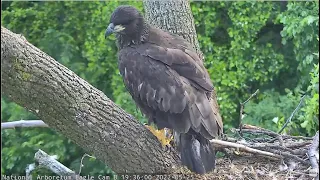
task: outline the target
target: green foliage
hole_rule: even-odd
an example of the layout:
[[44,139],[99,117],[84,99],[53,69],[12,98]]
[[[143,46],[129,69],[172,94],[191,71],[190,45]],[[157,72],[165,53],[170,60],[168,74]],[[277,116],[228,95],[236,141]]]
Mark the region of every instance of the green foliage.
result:
[[284,24],[284,28],[281,34],[282,38],[282,43],[285,44],[289,41],[292,40],[295,57],[299,64],[297,69],[302,77],[300,80],[300,84],[301,88],[305,88],[305,85],[309,84],[310,79],[308,75],[313,67],[313,64],[317,62],[317,59],[311,54],[317,51],[319,47],[317,40],[319,33],[319,2],[311,2],[300,3],[302,2],[290,2],[287,7],[287,11],[282,13],[277,17],[280,23]]
[[[202,51],[204,52],[206,59],[206,64],[215,86],[217,90],[219,104],[224,118],[224,122],[228,128],[237,124],[237,114],[239,102],[243,101],[253,92],[258,88],[267,89],[274,87],[284,86],[280,77],[283,70],[288,69],[287,57],[279,47],[281,40],[279,26],[274,24],[276,15],[280,13],[280,7],[279,3],[265,2],[267,3],[251,2],[206,2],[204,3],[194,3],[192,7],[194,12],[195,22]],[[291,74],[288,73],[286,78],[290,78]],[[281,87],[276,89],[281,92]],[[198,13],[196,9],[201,9]],[[211,14],[212,11],[216,13]]]
[[306,134],[313,135],[319,128],[319,118],[318,120],[319,114],[319,63],[315,65],[314,64],[314,68],[311,73],[310,72],[311,78],[310,85],[308,86],[307,93],[306,104],[302,109],[303,114],[299,117],[300,122],[300,126],[308,133]]
[[[246,115],[243,120],[243,123],[250,124],[266,128],[275,131],[279,131],[299,103],[300,97],[294,94],[294,93],[287,89],[287,95],[281,95],[277,92],[271,91],[265,91],[261,96],[261,100],[256,103],[255,104],[254,100],[248,102],[245,107],[244,111]],[[295,133],[297,131],[296,127],[291,133]],[[295,117],[294,119],[293,121],[295,121]]]
[[[285,130],[286,133],[298,135],[313,135],[318,128],[319,89],[318,40],[318,8],[318,2],[228,2],[224,2],[192,2],[191,6],[194,17],[200,45],[205,57],[205,64],[217,91],[218,99],[226,130],[238,125],[239,103],[245,101],[256,89],[260,89],[260,93],[245,106],[246,117],[243,119],[244,123],[255,125],[270,129],[275,131],[279,130],[298,104],[302,94],[307,94],[304,103]],[[147,122],[126,91],[117,67],[117,51],[113,35],[104,40],[104,31],[108,23],[110,15],[119,4],[131,4],[143,10],[142,1],[125,2],[121,1],[94,2],[9,2],[3,1],[2,6],[2,25],[14,32],[23,34],[32,43],[99,89],[124,109],[142,122]],[[57,155],[59,161],[73,170],[78,171],[83,150],[67,139],[47,128],[19,128],[12,130],[6,130],[1,133],[3,139],[2,146],[2,158],[3,162],[1,172],[7,174],[24,174],[24,170],[27,165],[34,162],[33,157],[35,152],[40,148],[52,155]],[[34,115],[4,97],[1,101],[1,120],[6,121],[11,121],[23,119],[38,119]],[[91,158],[85,158],[81,174],[112,174],[111,170],[100,162]],[[33,174],[48,174],[48,171],[40,170]]]

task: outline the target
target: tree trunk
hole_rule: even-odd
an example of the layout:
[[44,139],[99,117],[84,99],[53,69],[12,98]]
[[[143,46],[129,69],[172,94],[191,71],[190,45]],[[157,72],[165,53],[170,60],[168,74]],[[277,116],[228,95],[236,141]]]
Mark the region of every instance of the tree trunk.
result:
[[40,50],[28,42],[20,35],[15,34],[1,26],[1,93],[20,105],[31,111],[52,128],[72,140],[87,152],[92,154],[105,163],[117,173],[150,173],[169,172],[178,162],[171,153],[163,151],[161,145],[155,136],[131,116],[118,107],[100,91],[95,88],[79,77],[74,73]]
[[194,19],[191,11],[190,4],[188,0],[145,0],[143,1],[145,12],[145,17],[148,22],[153,26],[170,32],[178,35],[182,37],[192,44],[194,48],[202,59],[203,57],[198,41],[194,23]]

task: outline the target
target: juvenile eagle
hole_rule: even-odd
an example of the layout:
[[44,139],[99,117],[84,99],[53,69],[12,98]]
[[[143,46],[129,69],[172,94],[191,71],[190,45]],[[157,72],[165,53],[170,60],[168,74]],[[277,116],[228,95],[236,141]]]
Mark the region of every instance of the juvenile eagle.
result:
[[218,111],[210,105],[210,98],[213,90],[213,86],[209,76],[202,62],[193,47],[185,40],[178,36],[154,27],[150,26],[136,8],[129,6],[120,6],[111,14],[110,23],[105,32],[105,36],[115,33],[117,38],[118,56],[118,66],[126,87],[137,105],[148,119],[149,123],[155,123],[159,129],[167,128],[173,129],[183,165],[186,165],[191,171],[202,174],[214,169],[215,165],[215,153],[208,141],[219,135],[222,131],[222,121]]

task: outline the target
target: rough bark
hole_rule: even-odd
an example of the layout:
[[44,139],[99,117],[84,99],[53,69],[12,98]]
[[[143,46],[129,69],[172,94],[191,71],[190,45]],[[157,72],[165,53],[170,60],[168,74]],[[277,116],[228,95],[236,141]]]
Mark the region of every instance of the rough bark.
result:
[[194,19],[191,10],[190,4],[188,0],[165,0],[161,1],[157,0],[145,0],[143,1],[145,12],[145,18],[151,25],[178,35],[182,37],[192,44],[195,49],[199,55],[203,58],[202,54],[197,37],[196,31],[194,23]]
[[20,105],[31,111],[52,128],[72,140],[87,152],[93,154],[98,159],[105,163],[117,173],[150,173],[169,172],[178,163],[169,152],[165,152],[156,137],[141,124],[123,110],[116,105],[101,92],[79,77],[74,73],[40,50],[31,44],[24,38],[20,35],[15,34],[1,26],[1,93]]

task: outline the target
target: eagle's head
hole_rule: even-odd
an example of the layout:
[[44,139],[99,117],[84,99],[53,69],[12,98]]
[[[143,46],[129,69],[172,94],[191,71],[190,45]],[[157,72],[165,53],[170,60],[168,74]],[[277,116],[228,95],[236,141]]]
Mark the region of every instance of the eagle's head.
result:
[[143,17],[139,11],[134,7],[126,5],[122,5],[115,9],[111,16],[110,21],[110,23],[107,28],[105,32],[105,37],[109,36],[110,34],[115,33],[119,43],[125,43],[125,45],[128,45],[128,43],[137,43],[141,42],[144,38],[146,26]]

